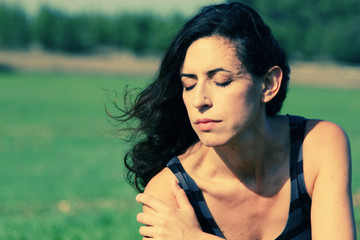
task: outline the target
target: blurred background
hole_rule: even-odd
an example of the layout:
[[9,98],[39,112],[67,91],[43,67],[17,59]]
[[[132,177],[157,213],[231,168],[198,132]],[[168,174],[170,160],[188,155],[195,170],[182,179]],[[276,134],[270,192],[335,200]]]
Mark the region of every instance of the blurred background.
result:
[[[140,207],[134,200],[136,193],[124,179],[122,159],[128,145],[113,134],[116,129],[105,112],[105,106],[116,113],[111,104],[117,100],[120,106],[124,87],[143,88],[155,74],[162,54],[181,25],[202,6],[223,1],[198,0],[136,0],[128,1],[101,0],[0,0],[0,239],[140,239],[135,218]],[[360,220],[360,5],[359,0],[317,0],[288,1],[284,0],[243,0],[242,2],[255,8],[272,29],[274,34],[288,53],[292,69],[290,90],[282,113],[287,113],[332,121],[340,125],[347,131],[352,146],[353,166],[353,189],[357,227],[359,232]]]

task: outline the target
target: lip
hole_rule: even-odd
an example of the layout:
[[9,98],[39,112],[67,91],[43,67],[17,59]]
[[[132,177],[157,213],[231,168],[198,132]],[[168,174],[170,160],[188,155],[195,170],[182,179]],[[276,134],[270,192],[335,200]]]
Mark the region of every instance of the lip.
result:
[[209,118],[205,118],[201,119],[198,119],[194,122],[198,127],[201,131],[208,131],[212,129],[217,123],[221,122],[221,120],[207,119]]

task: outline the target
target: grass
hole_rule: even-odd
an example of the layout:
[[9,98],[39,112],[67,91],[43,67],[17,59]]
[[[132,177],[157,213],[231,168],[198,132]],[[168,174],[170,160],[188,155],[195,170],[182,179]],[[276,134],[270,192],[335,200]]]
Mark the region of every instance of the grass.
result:
[[[104,105],[114,94],[103,89],[123,89],[128,82],[133,86],[140,86],[144,84],[144,76],[123,76],[52,73],[9,73],[0,75],[0,239],[127,239],[140,239],[138,232],[139,225],[135,220],[136,213],[140,210],[140,206],[134,202],[135,193],[123,178],[122,156],[127,146],[106,132],[111,128],[104,110]],[[282,113],[296,114],[316,118],[323,118],[339,124],[347,131],[352,144],[353,162],[353,191],[360,194],[360,177],[355,174],[360,172],[360,102],[358,90],[308,87],[304,86],[292,86]],[[360,208],[355,212],[358,226],[360,225]]]
[[124,77],[57,74],[16,73],[0,75],[0,160],[0,239],[136,239],[138,226],[135,220],[135,214],[140,208],[134,201],[135,193],[123,179],[122,155],[126,146],[105,132],[110,129],[104,109],[104,104],[111,95],[102,89],[123,89],[126,83],[131,82],[135,85],[141,82],[141,77]]

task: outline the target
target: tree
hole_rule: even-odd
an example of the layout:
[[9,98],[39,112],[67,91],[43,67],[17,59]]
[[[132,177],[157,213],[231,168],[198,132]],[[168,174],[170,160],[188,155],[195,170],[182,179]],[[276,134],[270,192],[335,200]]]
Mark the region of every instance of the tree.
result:
[[0,7],[0,47],[5,48],[24,48],[28,47],[32,39],[31,38],[30,24],[28,19],[26,15],[23,10],[17,7],[11,7],[1,4]]

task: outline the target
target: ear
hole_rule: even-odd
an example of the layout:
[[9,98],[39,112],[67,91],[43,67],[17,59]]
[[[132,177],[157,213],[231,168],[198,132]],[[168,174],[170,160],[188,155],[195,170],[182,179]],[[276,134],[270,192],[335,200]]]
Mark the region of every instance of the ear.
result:
[[267,102],[268,102],[275,97],[278,92],[279,91],[282,80],[283,74],[281,68],[277,66],[275,66],[268,70],[268,71],[264,76],[263,80],[264,80],[263,84],[262,101],[266,103]]

